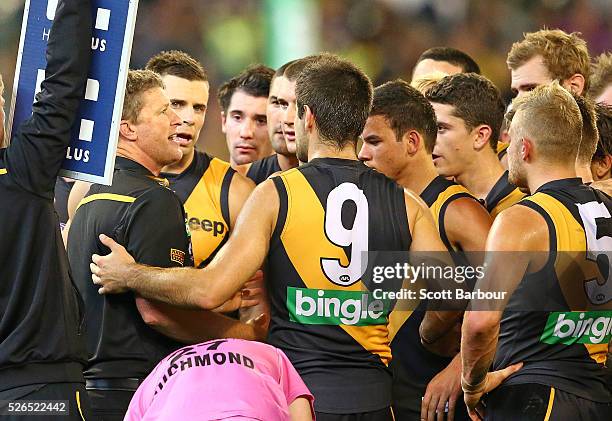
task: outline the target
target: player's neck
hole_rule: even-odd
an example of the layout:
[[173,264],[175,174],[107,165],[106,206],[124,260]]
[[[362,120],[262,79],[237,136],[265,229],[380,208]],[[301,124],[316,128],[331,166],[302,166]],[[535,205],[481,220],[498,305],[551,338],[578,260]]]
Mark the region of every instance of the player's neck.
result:
[[336,148],[327,144],[320,142],[315,142],[311,141],[310,143],[308,156],[310,161],[316,158],[332,158],[353,160],[357,160],[357,154],[355,148],[355,144],[349,143],[339,150]]
[[162,166],[157,163],[145,153],[140,149],[136,147],[132,147],[132,143],[130,143],[126,146],[120,142],[117,149],[117,155],[124,158],[129,159],[141,165],[151,172],[154,176],[159,176]]
[[438,174],[433,163],[429,157],[423,157],[422,159],[418,158],[413,159],[409,164],[405,166],[400,176],[396,181],[402,186],[411,190],[419,196],[427,187],[438,175]]
[[456,176],[457,182],[465,187],[479,199],[485,199],[493,187],[501,177],[505,171],[497,157],[494,153],[482,152],[478,157],[471,162],[463,173]]
[[285,171],[298,166],[299,164],[297,157],[294,155],[287,155],[277,154],[277,160],[282,171]]
[[527,176],[527,182],[530,192],[534,193],[543,185],[550,182],[570,178],[576,178],[577,176],[575,165],[570,165],[566,166],[562,165],[547,165],[532,169]]
[[581,178],[584,184],[585,183],[592,183],[594,180],[591,170],[590,164],[583,165],[579,165],[577,164],[575,169],[576,171],[576,176]]
[[191,152],[183,155],[183,157],[178,161],[174,163],[168,165],[163,168],[162,172],[166,173],[175,174],[181,174],[190,166],[193,161],[195,154],[195,149],[191,149]]

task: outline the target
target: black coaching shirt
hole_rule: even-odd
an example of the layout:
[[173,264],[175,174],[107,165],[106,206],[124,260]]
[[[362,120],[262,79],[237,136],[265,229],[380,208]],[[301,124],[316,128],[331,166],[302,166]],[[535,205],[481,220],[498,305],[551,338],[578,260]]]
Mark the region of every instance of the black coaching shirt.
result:
[[85,300],[87,336],[87,346],[89,362],[84,373],[86,378],[144,378],[161,359],[182,345],[159,333],[145,324],[137,308],[133,292],[102,296],[97,293],[98,287],[92,283],[89,265],[92,254],[108,254],[109,250],[99,242],[98,235],[104,233],[123,245],[138,263],[161,267],[192,266],[192,262],[183,208],[177,196],[164,185],[168,181],[153,176],[146,168],[129,159],[117,157],[112,186],[93,185],[77,209],[69,232],[68,243],[68,254],[77,285]]
[[91,2],[84,0],[65,0],[59,2],[47,49],[48,64],[46,70],[47,79],[43,83],[32,109],[32,116],[14,131],[10,147],[0,150],[0,391],[33,384],[65,382],[83,382],[82,369],[86,357],[82,329],[82,302],[71,279],[70,271],[59,228],[59,222],[53,206],[54,185],[70,139],[70,133],[84,88],[90,56],[91,18]]

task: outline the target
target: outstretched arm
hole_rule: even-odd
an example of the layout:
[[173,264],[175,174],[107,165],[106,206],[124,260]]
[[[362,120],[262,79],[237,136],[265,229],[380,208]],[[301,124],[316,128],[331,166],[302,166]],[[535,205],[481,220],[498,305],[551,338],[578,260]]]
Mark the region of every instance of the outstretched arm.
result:
[[100,293],[114,293],[132,290],[144,297],[188,308],[214,309],[233,296],[261,266],[267,253],[279,206],[278,195],[272,181],[266,181],[257,187],[246,203],[237,221],[236,226],[227,243],[214,258],[210,265],[203,269],[187,268],[162,269],[135,264],[125,249],[108,238],[101,237],[101,241],[111,249],[111,255],[103,256],[93,255],[92,274],[94,283],[101,286]]
[[46,79],[42,82],[41,90],[32,108],[33,115],[19,126],[13,134],[13,140],[7,150],[6,157],[8,174],[23,189],[49,199],[53,197],[55,181],[64,158],[70,139],[70,131],[75,119],[80,100],[83,96],[85,83],[90,61],[91,51],[90,43],[92,10],[90,0],[60,0],[58,5],[47,48],[47,56]]

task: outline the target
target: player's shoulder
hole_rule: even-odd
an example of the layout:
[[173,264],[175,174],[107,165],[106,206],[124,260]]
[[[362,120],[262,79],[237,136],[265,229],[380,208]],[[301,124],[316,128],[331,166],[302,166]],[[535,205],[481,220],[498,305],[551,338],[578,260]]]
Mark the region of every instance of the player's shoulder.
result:
[[520,202],[499,213],[494,220],[488,238],[487,244],[487,249],[491,249],[490,244],[492,240],[495,244],[494,248],[498,250],[507,250],[512,251],[521,250],[540,249],[542,243],[548,244],[548,225],[543,215],[537,210],[529,206],[525,206],[524,202]]

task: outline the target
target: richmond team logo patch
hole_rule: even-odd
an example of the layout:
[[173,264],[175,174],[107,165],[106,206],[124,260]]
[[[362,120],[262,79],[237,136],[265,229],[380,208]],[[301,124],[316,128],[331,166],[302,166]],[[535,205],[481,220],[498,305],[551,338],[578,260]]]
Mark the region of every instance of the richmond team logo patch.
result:
[[185,252],[182,251],[177,249],[171,248],[170,251],[170,259],[171,261],[179,264],[182,266],[184,265],[185,257]]

